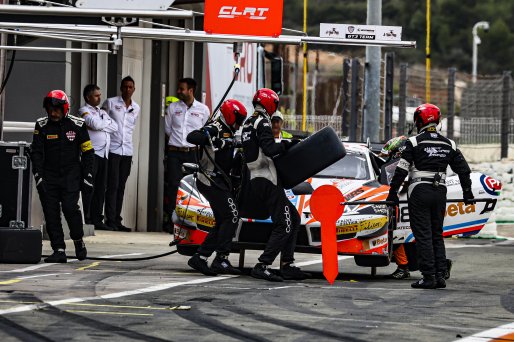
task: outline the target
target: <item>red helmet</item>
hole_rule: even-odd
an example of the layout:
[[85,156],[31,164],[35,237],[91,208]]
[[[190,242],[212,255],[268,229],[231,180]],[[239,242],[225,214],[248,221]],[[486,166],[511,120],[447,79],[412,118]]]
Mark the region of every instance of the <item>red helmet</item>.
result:
[[417,107],[414,113],[414,122],[417,128],[419,129],[431,123],[438,124],[441,118],[441,113],[440,109],[436,106],[432,104],[427,103],[421,105]]
[[43,106],[46,109],[51,106],[52,107],[61,107],[65,118],[68,115],[70,106],[69,100],[67,96],[64,91],[60,90],[53,90],[48,93],[44,99]]
[[231,127],[236,123],[241,126],[247,115],[247,111],[244,105],[240,101],[233,99],[229,99],[224,101],[220,109],[225,123]]
[[279,102],[279,97],[273,90],[266,88],[260,88],[255,94],[252,102],[254,107],[258,104],[262,106],[270,117],[273,113],[277,110]]

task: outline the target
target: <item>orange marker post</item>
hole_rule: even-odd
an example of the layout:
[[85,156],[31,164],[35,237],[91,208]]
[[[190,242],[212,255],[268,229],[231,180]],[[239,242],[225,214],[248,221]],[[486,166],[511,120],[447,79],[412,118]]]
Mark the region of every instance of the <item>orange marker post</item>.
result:
[[329,283],[333,284],[338,275],[338,262],[337,245],[336,222],[341,216],[344,210],[344,205],[340,204],[346,200],[340,190],[333,186],[329,185],[323,185],[315,190],[312,195],[310,201],[310,206],[311,212],[315,219],[319,221],[321,225],[321,242],[323,266],[323,274]]

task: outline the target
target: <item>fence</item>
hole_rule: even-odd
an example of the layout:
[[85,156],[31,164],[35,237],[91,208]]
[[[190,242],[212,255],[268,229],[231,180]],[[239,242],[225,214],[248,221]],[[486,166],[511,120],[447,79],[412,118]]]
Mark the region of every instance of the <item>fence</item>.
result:
[[[474,84],[470,75],[451,68],[447,70],[431,69],[430,102],[438,105],[443,113],[442,131],[461,144],[502,144],[502,157],[507,154],[507,145],[514,141],[513,110],[514,94],[512,77],[508,71],[502,75],[480,76]],[[335,66],[333,58],[322,58],[316,53],[316,68],[309,70],[307,96],[307,131],[312,132],[330,124],[341,137],[363,141],[367,138],[362,136],[364,98],[364,62],[357,58],[338,58]],[[427,102],[425,88],[426,74],[424,65],[410,66],[402,62],[396,63],[393,72],[384,57],[382,64],[380,97],[382,102],[379,125],[380,139],[384,142],[388,137],[407,133],[413,125],[412,120],[414,110],[418,105]],[[303,93],[301,87],[302,69],[297,60],[287,64],[286,86],[282,110],[286,116],[285,129],[301,130],[302,116],[297,114],[301,113]]]

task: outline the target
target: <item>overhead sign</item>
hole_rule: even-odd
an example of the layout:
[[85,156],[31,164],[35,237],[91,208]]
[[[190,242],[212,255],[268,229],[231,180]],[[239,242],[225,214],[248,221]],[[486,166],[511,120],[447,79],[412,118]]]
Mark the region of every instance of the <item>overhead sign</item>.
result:
[[334,24],[320,23],[320,37],[324,38],[355,39],[359,40],[396,41],[401,41],[402,27],[396,26],[359,25],[339,24]]
[[247,35],[258,36],[267,36],[278,37],[281,33],[282,29],[283,1],[279,0],[205,0],[204,29],[206,33]]

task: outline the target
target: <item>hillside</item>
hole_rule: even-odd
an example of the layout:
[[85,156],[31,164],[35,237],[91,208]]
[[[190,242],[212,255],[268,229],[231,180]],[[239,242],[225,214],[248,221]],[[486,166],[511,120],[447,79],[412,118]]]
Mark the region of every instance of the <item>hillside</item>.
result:
[[[444,68],[453,66],[462,71],[471,71],[472,27],[477,21],[489,21],[491,26],[488,33],[480,32],[482,43],[479,48],[479,74],[498,74],[505,70],[514,70],[514,10],[514,0],[432,0],[431,4],[432,23],[431,28],[432,66]],[[426,14],[425,1],[383,0],[383,25],[403,26],[403,40],[416,40],[418,44],[417,49],[395,49],[401,60],[411,63],[424,63],[425,53],[425,18]],[[328,1],[324,0],[308,0],[308,34],[319,36],[319,22],[365,24],[367,0]],[[301,30],[303,26],[303,0],[285,0],[284,5],[284,27]],[[364,54],[364,48],[345,48],[344,52],[359,56]],[[341,51],[340,47],[329,47]]]

